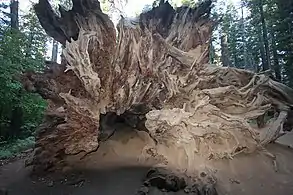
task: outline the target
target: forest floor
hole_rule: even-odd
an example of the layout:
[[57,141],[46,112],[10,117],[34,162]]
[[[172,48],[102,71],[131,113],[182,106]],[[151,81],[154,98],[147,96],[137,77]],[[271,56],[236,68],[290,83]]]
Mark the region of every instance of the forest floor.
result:
[[[142,184],[142,180],[145,176],[151,163],[140,164],[135,157],[147,140],[135,132],[121,138],[121,135],[114,135],[109,142],[102,143],[98,151],[89,155],[74,169],[63,175],[56,175],[44,178],[30,177],[30,169],[24,167],[24,159],[19,159],[0,167],[0,190],[8,192],[7,195],[32,195],[36,194],[49,195],[89,195],[93,194],[110,195],[134,195]],[[216,171],[215,173],[217,180],[217,189],[220,195],[249,195],[253,194],[264,195],[277,195],[275,194],[289,195],[293,195],[293,149],[279,144],[272,144],[268,146],[268,151],[277,156],[277,163],[278,169],[276,173],[271,158],[261,153],[256,153],[248,155],[241,155],[231,160],[213,161],[212,165]],[[293,143],[293,136],[289,135],[287,138],[283,138],[282,143]],[[167,194],[165,191],[160,194]]]

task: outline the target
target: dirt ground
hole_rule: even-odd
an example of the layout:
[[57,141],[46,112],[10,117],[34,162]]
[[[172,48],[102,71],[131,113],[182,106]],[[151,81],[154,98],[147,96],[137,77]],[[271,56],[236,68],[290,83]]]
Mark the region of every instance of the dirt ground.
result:
[[[111,141],[101,145],[100,149],[95,153],[91,154],[83,160],[75,168],[65,175],[56,175],[51,178],[38,178],[30,177],[30,168],[24,168],[24,160],[18,160],[12,163],[0,167],[0,187],[3,191],[7,190],[9,195],[32,195],[36,194],[53,195],[83,195],[87,194],[116,195],[134,195],[141,185],[143,179],[152,163],[141,163],[139,159],[135,158],[146,140],[142,136],[138,136],[135,134],[129,134],[121,140],[121,136],[113,136]],[[242,155],[237,157],[232,160],[220,160],[208,163],[208,167],[213,167],[214,173],[217,179],[217,189],[220,195],[250,195],[254,194],[263,195],[277,195],[275,194],[289,195],[293,195],[293,150],[285,146],[278,144],[270,144],[267,150],[277,156],[277,172],[275,171],[272,159],[263,153],[257,153],[249,155]]]

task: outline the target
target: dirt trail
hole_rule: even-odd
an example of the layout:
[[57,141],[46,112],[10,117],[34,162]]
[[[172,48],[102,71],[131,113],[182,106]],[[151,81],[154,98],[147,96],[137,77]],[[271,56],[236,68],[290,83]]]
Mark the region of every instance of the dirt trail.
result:
[[[149,161],[142,163],[138,157],[148,138],[142,134],[130,133],[124,136],[118,135],[111,137],[110,142],[102,143],[100,148],[97,152],[90,154],[69,174],[61,176],[55,176],[52,178],[29,178],[30,170],[23,167],[23,160],[19,160],[0,168],[0,187],[7,189],[9,195],[28,195],[32,194],[57,195],[81,195],[85,194],[118,195],[134,195],[140,186],[142,180],[153,162]],[[293,195],[293,150],[278,144],[271,144],[268,148],[269,151],[277,156],[277,160],[278,172],[275,172],[272,159],[262,153],[247,155],[243,155],[231,160],[212,161],[206,164],[206,168],[212,168],[217,179],[217,189],[220,195],[249,195],[253,194],[264,195],[277,195],[275,194],[289,195]]]

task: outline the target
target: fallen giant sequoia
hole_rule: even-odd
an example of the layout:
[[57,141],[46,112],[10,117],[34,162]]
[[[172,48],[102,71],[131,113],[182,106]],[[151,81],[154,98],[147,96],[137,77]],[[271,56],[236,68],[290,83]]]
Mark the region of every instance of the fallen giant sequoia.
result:
[[[46,170],[64,164],[64,156],[95,151],[98,147],[101,116],[107,113],[115,113],[124,117],[136,117],[137,121],[144,121],[148,132],[158,145],[176,145],[183,150],[188,160],[185,168],[191,168],[193,159],[199,156],[206,159],[231,158],[240,152],[252,152],[275,140],[281,133],[292,103],[293,91],[284,85],[274,81],[264,74],[258,74],[240,69],[217,67],[208,64],[209,43],[214,22],[210,20],[211,1],[205,1],[195,8],[181,7],[174,10],[168,2],[161,1],[158,6],[134,19],[122,18],[117,26],[118,35],[113,24],[107,15],[102,12],[98,0],[73,0],[73,8],[69,11],[59,8],[61,16],[55,14],[47,0],[40,0],[34,7],[41,24],[49,35],[65,46],[62,64],[48,63],[48,67],[43,74],[26,73],[24,83],[28,90],[39,92],[49,103],[44,122],[39,128],[33,164],[37,170]],[[249,121],[260,118],[273,108],[275,115],[262,130],[250,125]]]

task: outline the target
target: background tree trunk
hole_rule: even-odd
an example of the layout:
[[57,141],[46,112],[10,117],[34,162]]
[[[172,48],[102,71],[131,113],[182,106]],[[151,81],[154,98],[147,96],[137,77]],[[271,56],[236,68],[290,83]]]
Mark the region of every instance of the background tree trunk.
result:
[[[10,133],[13,138],[14,138],[20,135],[22,126],[23,126],[23,110],[21,106],[20,99],[21,99],[22,89],[19,89],[16,95],[16,99],[15,101],[16,103],[14,107],[12,108],[10,120]],[[14,31],[13,33],[18,33],[19,29],[19,17],[18,13],[19,7],[19,2],[15,0],[11,0],[10,3],[10,19],[11,29],[15,30]]]
[[243,46],[242,44],[243,50],[242,48],[243,54],[243,60],[244,64],[243,67],[248,70],[251,69],[250,64],[248,64],[248,57],[247,53],[246,40],[246,35],[245,37],[246,33],[245,27],[244,14],[244,10],[242,5],[241,7],[241,29],[242,33],[240,34],[242,34],[241,39],[242,37],[242,42]]
[[282,81],[281,70],[279,63],[278,55],[277,50],[276,43],[275,34],[272,30],[271,37],[272,35],[272,49],[273,57],[274,67],[273,65],[274,69],[275,75],[276,80],[281,82]]
[[[262,71],[265,71],[269,69],[269,68],[266,58],[265,50],[264,45],[264,41],[262,35],[262,33],[260,27],[257,32],[258,32],[259,44],[260,53],[262,65]],[[259,73],[259,70],[258,71]]]
[[264,62],[265,62],[263,66],[263,70],[267,70],[270,69],[270,57],[269,46],[268,41],[267,28],[266,24],[265,19],[263,8],[263,0],[259,0],[260,19],[261,20],[262,30],[263,41],[265,49],[264,58]]
[[293,23],[292,25],[293,17],[292,12],[293,6],[293,2],[291,1],[281,0],[276,1],[276,2],[278,9],[277,13],[278,21],[277,28],[279,29],[278,34],[278,49],[283,52],[285,53],[281,58],[283,62],[284,72],[285,70],[284,82],[288,83],[288,84],[291,88],[293,85],[293,51],[292,47],[293,43]]
[[11,28],[13,29],[17,29],[18,31],[19,27],[19,21],[18,17],[19,3],[17,0],[11,0],[10,3],[10,12],[11,24]]
[[222,64],[224,67],[228,67],[232,65],[231,64],[229,57],[230,56],[229,53],[228,46],[227,35],[223,34],[221,37],[221,58]]
[[21,132],[21,128],[23,124],[23,111],[21,107],[19,106],[15,107],[14,107],[12,111],[10,122],[10,127],[9,131],[10,130],[9,134],[11,135],[11,138],[15,138],[19,137],[19,136]]
[[51,61],[53,62],[57,62],[58,54],[58,42],[53,39],[52,44],[52,50]]

